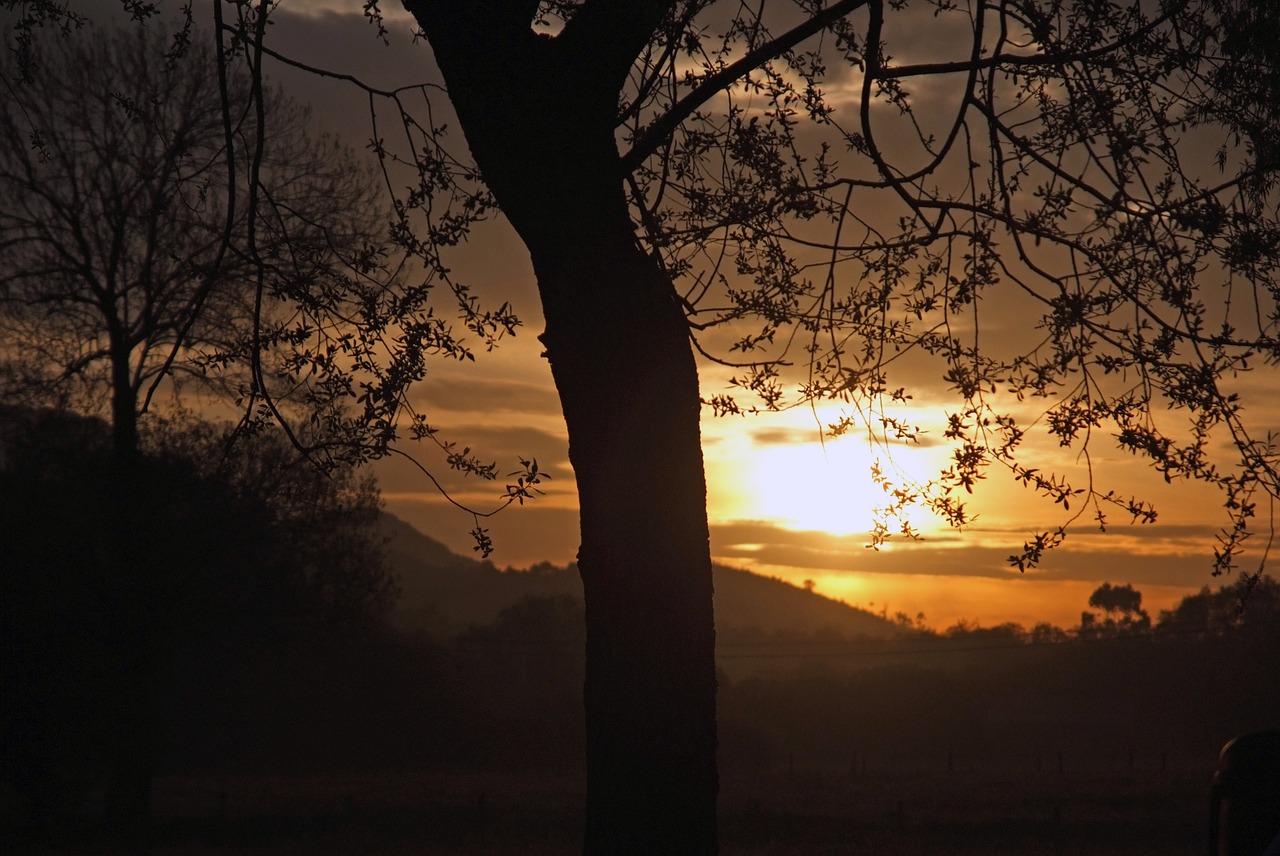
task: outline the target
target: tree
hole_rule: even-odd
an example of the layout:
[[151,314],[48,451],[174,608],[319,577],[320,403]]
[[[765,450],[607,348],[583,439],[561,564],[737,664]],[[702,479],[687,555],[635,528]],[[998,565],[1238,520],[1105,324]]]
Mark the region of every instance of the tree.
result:
[[[108,417],[121,460],[138,454],[138,421],[163,381],[197,380],[243,398],[286,388],[271,372],[289,370],[290,347],[316,335],[316,316],[336,308],[321,292],[339,281],[354,295],[349,280],[373,272],[383,220],[370,174],[330,137],[308,133],[309,114],[302,106],[235,67],[222,76],[209,44],[183,29],[170,36],[151,28],[99,31],[91,28],[50,39],[27,39],[25,51],[7,50],[0,73],[13,93],[0,104],[0,330],[5,345],[0,380],[5,399],[59,404]],[[259,149],[253,141],[269,133],[273,146]],[[293,300],[305,288],[310,292],[304,306]],[[252,210],[243,201],[260,196],[263,201]]]
[[1082,630],[1087,628],[1092,634],[1104,633],[1111,636],[1120,633],[1150,630],[1151,625],[1150,616],[1142,607],[1142,594],[1130,584],[1115,585],[1104,583],[1089,596],[1088,604],[1091,608],[1103,610],[1105,617],[1104,622],[1099,626],[1094,613],[1082,613],[1081,626]]
[[[353,303],[384,314],[383,300],[369,293],[392,294],[396,272],[382,268],[376,239],[384,226],[370,175],[333,139],[307,133],[308,115],[301,106],[241,67],[229,67],[190,26],[168,34],[149,28],[100,31],[89,27],[41,39],[29,32],[0,59],[0,75],[11,95],[0,102],[0,389],[5,399],[105,416],[111,427],[113,469],[99,475],[112,494],[108,523],[87,529],[100,539],[91,565],[110,601],[107,612],[134,631],[111,635],[117,735],[108,788],[107,825],[121,838],[141,835],[147,823],[159,691],[173,635],[150,590],[170,583],[164,572],[181,559],[165,525],[186,532],[191,521],[173,518],[166,506],[188,487],[183,470],[144,456],[139,421],[162,384],[194,380],[223,398],[241,401],[249,428],[280,419],[287,400],[303,407],[313,426],[344,422],[349,395],[339,368],[310,383],[316,353],[340,367],[345,356],[326,334]],[[324,430],[289,429],[294,444],[332,445]],[[359,459],[359,448],[321,461],[340,475],[342,462]],[[325,546],[338,548],[342,527],[329,526]],[[37,13],[70,14],[38,3]],[[271,147],[256,145],[269,134]]]
[[[872,415],[866,428],[886,443],[918,438],[893,410],[909,393],[890,379],[920,357],[938,359],[959,400],[945,435],[956,445],[955,465],[916,494],[955,524],[967,520],[961,499],[994,463],[1064,506],[1152,519],[1147,504],[1067,482],[1019,460],[1028,421],[1005,398],[1038,400],[1052,437],[1087,452],[1092,434],[1109,424],[1122,448],[1147,456],[1168,477],[1198,477],[1223,486],[1237,526],[1252,515],[1252,491],[1276,492],[1274,451],[1249,433],[1237,397],[1222,386],[1249,362],[1277,354],[1274,202],[1275,48],[1247,35],[1276,18],[1231,2],[1172,2],[1153,8],[1120,2],[923,2],[860,0],[732,7],[706,2],[463,3],[405,0],[433,51],[484,186],[529,249],[547,322],[543,340],[563,405],[581,506],[580,569],[587,599],[587,852],[714,852],[714,666],[705,498],[697,419],[702,399],[693,354],[711,327],[731,329],[744,364],[736,382],[767,408],[783,406],[783,369],[795,352],[804,368],[799,400],[838,400]],[[1025,335],[983,339],[978,310],[1009,290],[1025,301]],[[892,60],[930,14],[949,24],[954,53],[914,62]],[[1214,431],[1229,433],[1243,464],[1228,477],[1208,461]],[[1066,534],[1064,527],[1033,537],[1013,560],[1025,568]],[[1192,135],[1211,135],[1221,173],[1191,163]],[[909,86],[932,81],[949,97],[918,116]],[[1190,413],[1186,431],[1158,424],[1161,400]],[[1257,313],[1225,310],[1220,299],[1244,291]],[[704,402],[722,413],[744,409],[730,396],[711,395]],[[1228,531],[1220,565],[1227,568],[1244,528]],[[846,109],[823,90],[855,92]]]
[[1216,592],[1205,586],[1197,593],[1183,598],[1171,610],[1160,610],[1157,627],[1162,631],[1203,636],[1223,633],[1232,628],[1254,624],[1264,625],[1280,618],[1280,583],[1270,576],[1242,575],[1228,585],[1220,586]]
[[1134,614],[1139,614],[1144,612],[1141,607],[1142,595],[1129,584],[1115,585],[1104,583],[1090,595],[1088,602],[1090,607],[1101,609],[1109,613],[1114,612]]
[[[406,164],[419,178],[396,207],[398,238],[441,278],[449,249],[496,206],[529,248],[547,325],[542,337],[564,410],[581,509],[580,571],[586,597],[587,853],[715,851],[715,683],[710,564],[698,417],[703,404],[722,414],[827,400],[848,406],[832,433],[863,427],[881,444],[917,442],[920,431],[900,411],[921,371],[942,373],[957,398],[943,436],[955,446],[954,462],[934,483],[912,486],[891,470],[881,472],[891,511],[922,501],[959,526],[968,520],[963,500],[994,465],[1064,507],[1060,526],[1033,535],[1010,561],[1031,567],[1086,513],[1103,526],[1112,510],[1142,523],[1156,518],[1150,505],[1026,462],[1028,432],[1038,429],[1084,458],[1105,432],[1170,479],[1200,478],[1223,489],[1229,516],[1216,569],[1232,569],[1262,495],[1276,495],[1275,449],[1250,423],[1235,378],[1277,356],[1277,219],[1276,10],[1236,0],[968,0],[799,0],[789,3],[404,0],[429,44],[447,88],[414,87],[432,106],[426,120],[410,115],[402,90],[382,91],[411,142],[400,149],[373,135],[389,176]],[[739,365],[735,383],[757,403],[700,391],[694,351]],[[242,3],[230,31],[262,57],[266,8]],[[449,148],[442,98],[457,116],[469,154]],[[1211,453],[1221,437],[1240,455],[1234,467],[1221,467]],[[376,1],[364,6],[385,34]],[[938,54],[920,53],[926,31]],[[796,363],[797,395],[786,394]]]

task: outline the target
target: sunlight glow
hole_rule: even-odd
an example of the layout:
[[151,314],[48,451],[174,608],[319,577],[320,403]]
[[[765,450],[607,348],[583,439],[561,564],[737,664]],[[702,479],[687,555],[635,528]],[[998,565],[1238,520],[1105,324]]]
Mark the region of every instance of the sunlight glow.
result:
[[884,501],[883,492],[873,483],[870,473],[873,458],[865,443],[852,437],[831,440],[824,444],[814,443],[769,446],[755,452],[749,479],[754,515],[796,529],[817,530],[839,535],[868,532],[872,529],[874,509]]
[[[843,414],[836,408],[814,412],[791,411],[753,416],[751,420],[737,422],[703,419],[709,494],[708,514],[713,524],[755,521],[793,531],[821,532],[835,536],[865,536],[869,542],[879,511],[890,505],[890,497],[872,476],[872,466],[878,466],[890,489],[922,485],[935,477],[944,463],[945,448],[874,444],[865,431],[854,431],[842,436],[825,435],[821,426],[837,422]],[[918,534],[925,535],[946,527],[928,508],[917,506],[906,509],[906,519]],[[892,536],[900,532],[901,520],[881,516]]]

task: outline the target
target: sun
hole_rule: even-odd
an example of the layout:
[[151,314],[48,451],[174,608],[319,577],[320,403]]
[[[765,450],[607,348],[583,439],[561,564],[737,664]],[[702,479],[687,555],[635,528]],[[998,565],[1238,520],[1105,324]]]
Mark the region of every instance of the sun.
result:
[[[864,431],[836,437],[824,434],[809,414],[782,413],[757,416],[752,424],[704,421],[708,486],[708,514],[713,525],[755,521],[791,530],[820,532],[838,536],[870,535],[877,521],[877,510],[889,505],[889,497],[872,476],[873,467],[878,467],[891,490],[906,487],[916,493],[936,475],[943,461],[936,450],[873,442]],[[924,506],[913,505],[901,510],[914,532],[923,535],[939,528],[939,523]],[[900,528],[903,518],[881,519],[894,532]],[[831,414],[816,413],[819,421],[835,421]]]
[[749,487],[752,516],[794,529],[820,531],[841,536],[872,530],[875,508],[885,503],[884,493],[872,480],[871,469],[875,459],[866,442],[854,437],[841,437],[824,442],[771,445],[756,451],[750,465]]

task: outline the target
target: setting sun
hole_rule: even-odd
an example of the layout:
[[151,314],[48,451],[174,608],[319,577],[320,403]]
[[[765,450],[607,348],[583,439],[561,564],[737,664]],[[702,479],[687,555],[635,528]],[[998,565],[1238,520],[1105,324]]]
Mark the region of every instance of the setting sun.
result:
[[[707,466],[710,497],[709,511],[713,522],[756,521],[794,531],[814,531],[840,537],[871,533],[878,509],[885,507],[889,498],[871,474],[877,465],[893,485],[924,482],[936,475],[939,463],[924,450],[872,446],[864,433],[824,438],[811,413],[791,412],[756,416],[746,424],[704,420],[704,435],[708,436]],[[907,518],[918,532],[935,528],[927,508],[907,508]],[[838,413],[818,413],[819,421],[834,421]],[[890,529],[899,528],[891,520]]]
[[871,530],[875,506],[882,504],[883,494],[871,478],[872,457],[864,442],[852,437],[830,440],[824,444],[814,443],[770,446],[756,452],[748,481],[755,518],[771,520],[792,529],[815,530],[841,535]]

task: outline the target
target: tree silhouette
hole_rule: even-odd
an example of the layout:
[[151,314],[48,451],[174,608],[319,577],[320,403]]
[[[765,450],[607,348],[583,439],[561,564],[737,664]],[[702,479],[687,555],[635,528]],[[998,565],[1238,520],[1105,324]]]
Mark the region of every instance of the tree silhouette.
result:
[[[921,501],[958,526],[969,520],[963,499],[994,466],[1063,507],[1062,524],[1031,536],[1010,562],[1029,568],[1080,519],[1156,519],[1148,504],[1050,470],[1027,461],[1029,431],[1076,450],[1084,461],[1105,433],[1170,479],[1199,478],[1222,488],[1229,516],[1216,569],[1231,570],[1263,495],[1276,495],[1275,449],[1244,411],[1240,374],[1280,353],[1274,175],[1278,163],[1276,10],[1240,0],[968,0],[798,0],[794,3],[406,0],[446,84],[368,93],[389,100],[407,143],[372,135],[392,189],[406,166],[417,179],[396,201],[396,236],[432,276],[452,282],[446,256],[496,206],[528,247],[547,324],[542,339],[564,410],[581,506],[580,570],[586,595],[587,853],[715,852],[715,683],[711,577],[698,413],[705,404],[720,414],[831,400],[847,409],[828,431],[864,430],[885,446],[920,439],[903,409],[923,377],[942,375],[956,400],[942,435],[955,446],[953,462],[932,484],[911,485],[890,469],[879,472],[893,512]],[[267,55],[265,5],[241,4],[227,30],[254,63]],[[695,352],[736,366],[734,385],[754,401],[700,390]],[[455,112],[468,152],[452,149],[445,109]],[[1232,466],[1213,459],[1219,439],[1239,453]],[[375,0],[364,9],[386,32]],[[414,117],[409,92],[429,105]]]
[[[29,38],[24,51],[7,50],[0,71],[12,94],[0,104],[0,338],[0,390],[6,399],[67,406],[109,418],[117,456],[124,460],[138,453],[138,421],[162,383],[196,380],[233,396],[248,397],[267,385],[284,394],[287,373],[299,374],[293,344],[315,334],[315,314],[327,311],[317,292],[354,277],[353,269],[370,271],[383,224],[369,176],[334,139],[308,132],[308,111],[278,90],[263,86],[237,66],[221,76],[209,45],[185,30],[168,36],[152,28],[101,31],[90,27],[54,38]],[[259,133],[272,136],[271,151],[254,149]],[[262,198],[251,217],[243,199]],[[302,307],[295,298],[303,288],[313,291]],[[323,409],[316,395],[310,409]]]
[[[173,635],[152,595],[170,582],[165,572],[190,560],[169,537],[192,523],[165,506],[187,487],[185,471],[145,456],[138,423],[162,385],[194,381],[223,400],[239,400],[251,428],[280,417],[286,399],[310,416],[309,431],[289,429],[294,444],[325,445],[327,426],[346,421],[350,386],[330,371],[321,383],[308,383],[315,358],[350,364],[326,333],[353,302],[375,315],[385,310],[370,292],[388,293],[396,272],[381,268],[375,239],[383,225],[371,178],[335,140],[309,133],[306,110],[241,67],[229,67],[190,27],[167,34],[150,27],[117,30],[86,27],[39,38],[30,30],[0,60],[0,75],[10,95],[0,102],[0,392],[4,399],[104,416],[111,426],[111,462],[99,478],[110,484],[109,515],[97,529],[93,568],[110,602],[106,612],[132,631],[111,634],[115,736],[107,800],[108,825],[118,837],[138,837],[147,825],[159,692]],[[339,525],[313,531],[334,559],[343,554]],[[68,15],[68,11],[37,3],[31,14]],[[261,472],[283,466],[278,453],[259,463]],[[284,492],[260,508],[278,508],[291,500]],[[340,474],[342,465],[332,454],[320,461]],[[359,439],[343,428],[343,443],[358,449]],[[209,533],[230,537],[210,516]],[[271,149],[255,144],[270,134]]]
[[1141,611],[1142,594],[1129,584],[1114,585],[1107,583],[1102,583],[1090,596],[1088,602],[1090,607],[1102,609],[1108,612],[1137,613]]
[[1104,583],[1089,596],[1088,605],[1092,608],[1103,610],[1105,618],[1100,626],[1093,613],[1082,613],[1081,630],[1088,635],[1105,634],[1112,635],[1119,632],[1147,631],[1151,626],[1150,616],[1142,607],[1142,594],[1130,584],[1115,585]]
[[1263,624],[1280,619],[1280,583],[1268,576],[1241,575],[1228,586],[1222,586],[1215,592],[1205,587],[1195,594],[1184,597],[1173,609],[1160,611],[1158,627],[1163,630],[1205,636],[1221,633],[1233,627],[1255,623]]
[[[705,495],[698,431],[700,402],[722,413],[783,406],[788,362],[804,366],[797,400],[845,402],[850,415],[830,430],[865,426],[885,444],[919,437],[894,408],[907,401],[915,364],[936,362],[958,400],[944,436],[955,445],[954,464],[933,484],[890,496],[924,501],[955,524],[967,519],[962,499],[994,463],[1072,512],[1154,519],[1149,506],[1023,463],[1020,448],[1032,422],[1085,454],[1103,427],[1170,477],[1198,477],[1222,486],[1235,513],[1219,562],[1228,568],[1259,491],[1275,494],[1274,452],[1251,434],[1229,381],[1238,370],[1276,353],[1276,223],[1273,206],[1275,49],[1243,34],[1274,25],[1274,18],[1230,2],[1174,2],[1149,11],[1133,3],[841,2],[726,7],[708,2],[461,3],[408,0],[438,64],[484,187],[529,248],[547,322],[543,340],[564,409],[580,496],[582,539],[579,561],[587,602],[588,852],[712,852],[715,846],[714,675]],[[700,392],[693,354],[725,342],[741,357],[735,382],[756,404]],[[950,49],[921,57],[910,42],[935,14]],[[1223,433],[1241,453],[1242,465],[1227,475],[1208,460],[1212,439]],[[1025,568],[1066,535],[1063,527],[1033,536],[1012,561]],[[1186,426],[1157,419],[1167,404],[1189,414]]]

